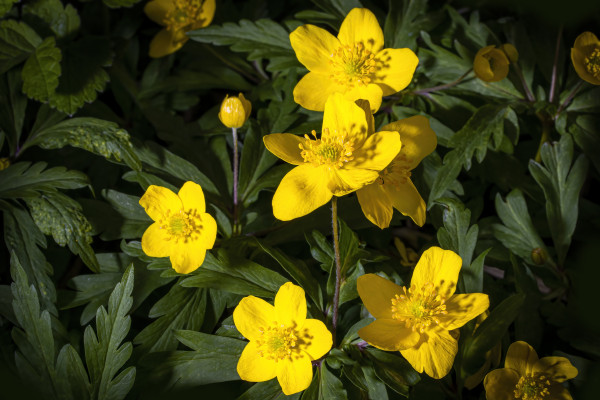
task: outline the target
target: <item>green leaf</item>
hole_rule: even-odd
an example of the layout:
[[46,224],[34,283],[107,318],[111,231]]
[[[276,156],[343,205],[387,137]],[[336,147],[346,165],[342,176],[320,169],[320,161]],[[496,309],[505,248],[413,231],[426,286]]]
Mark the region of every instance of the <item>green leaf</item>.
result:
[[132,264],[125,272],[121,281],[115,287],[109,299],[108,311],[102,306],[98,308],[96,316],[97,335],[91,326],[87,327],[84,333],[84,342],[86,361],[88,367],[92,389],[93,397],[99,400],[120,400],[125,397],[133,385],[135,377],[136,368],[132,366],[126,368],[116,375],[131,356],[132,348],[131,342],[122,343],[130,329],[131,321],[129,314],[133,301],[132,294],[134,283],[134,269]]
[[42,40],[36,32],[26,24],[22,22],[9,19],[0,21],[0,73],[4,73],[14,66],[19,64],[27,59],[32,52],[42,43]]
[[546,200],[546,213],[555,248],[557,253],[559,264],[563,264],[565,260],[577,222],[579,194],[585,180],[588,166],[587,159],[581,154],[571,168],[573,153],[573,143],[570,135],[563,135],[557,144],[544,143],[541,149],[541,156],[544,166],[532,160],[529,163],[529,170],[533,177],[543,190]]
[[[6,137],[8,143],[10,155],[17,153],[18,146],[23,131],[23,127],[25,120],[27,104],[27,97],[21,93],[21,84],[20,71],[16,68],[7,73],[0,80],[0,131],[2,131],[2,137]],[[0,137],[0,151],[4,140]]]
[[600,171],[600,158],[596,156],[600,153],[600,137],[595,133],[597,132],[596,128],[600,123],[599,119],[591,115],[583,115],[578,116],[574,124],[570,124],[567,131],[572,135],[576,143],[594,165],[597,171]]
[[116,8],[127,7],[127,8],[131,7],[135,4],[136,4],[141,1],[139,0],[103,0],[104,4],[109,7],[112,8]]
[[60,350],[56,363],[56,369],[58,377],[59,386],[61,387],[61,395],[74,400],[90,399],[91,387],[87,373],[79,355],[72,345],[67,344]]
[[313,3],[325,11],[331,14],[337,14],[340,18],[344,18],[353,8],[362,8],[363,6],[359,0],[311,0]]
[[384,28],[384,35],[386,47],[391,48],[407,48],[416,49],[416,41],[421,30],[429,31],[430,18],[427,14],[427,0],[422,0],[410,1],[406,0],[401,2],[389,0],[389,10],[386,17]]
[[260,19],[254,22],[243,18],[239,23],[227,22],[221,26],[213,25],[200,29],[188,32],[188,36],[193,40],[204,43],[208,43],[219,46],[227,45],[235,52],[247,52],[249,61],[264,59],[269,60],[268,71],[281,71],[293,67],[300,66],[292,49],[289,40],[289,32],[277,23],[269,19]]
[[[55,35],[59,38],[69,35],[79,30],[81,22],[76,9],[70,4],[63,6],[60,0],[38,0],[34,2],[25,4],[23,8],[23,14],[26,19],[31,15],[46,23]],[[35,23],[40,21],[31,21]]]
[[281,387],[277,379],[273,379],[263,382],[258,382],[240,396],[235,399],[238,400],[296,400],[300,398],[301,393],[297,393],[289,396],[287,396],[282,392]]
[[463,160],[459,150],[453,150],[444,155],[443,165],[435,171],[435,175],[429,196],[427,209],[429,209],[434,205],[436,200],[444,196],[447,190],[451,189],[459,175],[462,169],[462,164]]
[[83,173],[76,171],[69,171],[63,167],[57,167],[45,169],[47,165],[44,161],[33,164],[26,162],[19,162],[11,165],[9,168],[0,171],[0,198],[30,198],[39,196],[40,193],[54,193],[58,189],[73,189],[85,187],[88,183],[87,177]]
[[28,58],[23,67],[22,73],[23,85],[23,92],[30,98],[43,102],[47,102],[49,98],[53,95],[59,83],[59,77],[61,74],[61,66],[60,62],[62,58],[61,50],[56,47],[54,37],[48,37],[42,42]]
[[371,348],[367,348],[365,353],[373,363],[374,369],[376,374],[386,385],[399,394],[408,397],[408,392],[410,387],[416,385],[420,380],[420,376],[405,359],[394,354]]
[[4,16],[12,7],[14,3],[18,2],[20,0],[0,0],[0,17]]
[[86,150],[112,161],[125,164],[137,171],[141,170],[141,163],[131,143],[129,134],[115,123],[94,118],[77,118],[67,119],[52,126],[43,128],[39,131],[33,133],[27,146],[37,145],[45,149],[58,149],[68,145]]
[[319,385],[320,397],[324,400],[342,400],[346,399],[346,391],[343,386],[340,380],[326,367],[326,363],[321,363],[321,367],[319,368],[320,386]]

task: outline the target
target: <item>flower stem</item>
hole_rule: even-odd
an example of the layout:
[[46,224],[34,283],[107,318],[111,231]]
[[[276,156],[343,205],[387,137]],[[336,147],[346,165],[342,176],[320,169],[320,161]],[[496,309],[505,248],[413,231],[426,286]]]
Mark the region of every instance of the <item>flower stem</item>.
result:
[[341,280],[341,266],[339,244],[338,224],[337,213],[337,197],[333,195],[332,202],[332,220],[333,236],[335,259],[336,276],[333,303],[332,328],[333,342],[335,347],[335,340],[338,317],[338,311]]
[[240,233],[238,231],[238,178],[239,174],[238,155],[238,147],[237,128],[232,128],[233,148],[233,226],[233,230],[234,234]]
[[425,95],[429,93],[450,88],[456,85],[462,81],[472,70],[472,68],[468,70],[461,76],[454,81],[446,84],[432,87],[418,90],[412,92],[413,94],[418,95]]
[[566,108],[583,85],[584,81],[580,80],[578,83],[571,91],[568,95],[564,102],[560,105],[554,117],[555,120],[561,112]]
[[563,30],[563,26],[561,24],[557,37],[555,50],[554,61],[552,71],[551,80],[551,84],[549,94],[549,102],[552,103],[554,98],[554,95],[556,91],[557,72],[558,64],[558,59],[560,47],[560,41],[562,34]]
[[530,89],[525,80],[523,73],[518,64],[514,63],[514,69],[521,82],[522,85],[525,92],[526,97],[529,102],[535,102],[535,98],[530,90]]

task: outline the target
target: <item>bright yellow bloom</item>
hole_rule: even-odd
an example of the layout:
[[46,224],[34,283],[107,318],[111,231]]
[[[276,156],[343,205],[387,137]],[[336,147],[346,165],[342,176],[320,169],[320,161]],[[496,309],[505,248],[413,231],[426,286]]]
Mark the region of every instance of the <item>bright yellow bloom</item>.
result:
[[539,359],[534,349],[524,341],[517,341],[510,346],[507,352],[504,368],[494,370],[487,374],[484,380],[484,385],[486,392],[486,399],[491,400],[510,400],[514,399],[529,400],[572,400],[571,395],[562,383],[577,376],[578,371],[567,358],[552,356]]
[[152,0],[144,6],[144,11],[148,17],[158,24],[165,26],[151,41],[149,55],[155,58],[162,57],[172,53],[180,49],[189,38],[186,34],[187,31],[193,30],[205,27],[211,23],[214,16],[216,5],[214,0]]
[[487,46],[481,49],[476,53],[473,66],[476,76],[480,79],[486,82],[496,82],[502,80],[508,75],[510,62],[515,63],[518,61],[518,53],[515,47],[510,44],[503,44],[499,49],[494,45]]
[[358,199],[364,214],[370,221],[382,229],[389,226],[395,208],[403,214],[410,216],[417,225],[421,226],[425,223],[426,205],[410,178],[412,170],[419,164],[422,159],[433,151],[437,144],[437,138],[435,132],[430,128],[428,119],[422,116],[415,116],[383,126],[382,131],[399,131],[402,146],[401,150],[388,166],[380,172],[377,180],[373,183],[363,187],[357,191]]
[[342,24],[337,38],[325,30],[310,24],[301,26],[290,34],[290,41],[298,59],[310,72],[301,79],[293,91],[295,101],[303,107],[311,110],[322,111],[328,97],[333,93],[342,93],[348,100],[367,99],[373,112],[379,109],[383,96],[387,96],[402,90],[410,83],[419,60],[414,52],[408,48],[398,49],[383,49],[384,43],[383,33],[374,14],[367,9],[355,8],[349,12]]
[[325,105],[321,137],[317,138],[314,130],[311,138],[307,134],[303,137],[287,133],[266,135],[263,139],[268,150],[278,157],[296,167],[284,176],[273,197],[273,213],[276,218],[286,221],[306,215],[326,203],[334,196],[342,196],[358,189],[366,184],[373,182],[379,175],[378,171],[386,167],[399,152],[401,145],[399,133],[385,131],[373,133],[373,119],[366,101],[362,101],[363,108],[337,93],[330,97]]
[[218,116],[223,125],[229,128],[241,128],[245,122],[249,118],[251,111],[251,105],[250,101],[246,100],[243,94],[239,92],[239,97],[233,96],[232,97],[226,96],[222,103]]
[[263,300],[253,296],[244,297],[235,309],[233,315],[234,322],[240,333],[250,341],[244,349],[238,362],[237,371],[241,379],[252,382],[263,382],[277,377],[283,391],[286,396],[307,389],[312,381],[312,361],[321,358],[332,348],[332,335],[321,320],[306,318],[307,308],[304,289],[289,282],[280,287],[273,306]]
[[424,252],[414,271],[409,290],[375,274],[367,274],[359,277],[357,281],[358,292],[366,308],[377,319],[369,325],[359,330],[358,335],[372,346],[388,351],[399,351],[416,370],[437,379],[444,377],[451,370],[458,348],[457,339],[458,333],[457,329],[489,308],[489,299],[487,295],[479,293],[463,294],[454,294],[462,261],[456,253],[436,247],[432,247]]
[[203,263],[207,249],[211,249],[216,239],[217,227],[216,222],[212,216],[205,212],[205,201],[203,192],[200,186],[194,182],[188,181],[182,187],[177,194],[166,188],[159,186],[151,185],[140,199],[139,203],[154,222],[144,233],[142,239],[142,249],[149,257],[169,257],[173,268],[179,273],[187,274],[195,270]]
[[9,167],[10,165],[10,160],[7,158],[0,158],[0,171],[1,171]]
[[574,46],[571,50],[571,58],[575,69],[580,78],[594,85],[600,85],[600,42],[596,36],[596,35],[590,32],[584,32],[577,37]]

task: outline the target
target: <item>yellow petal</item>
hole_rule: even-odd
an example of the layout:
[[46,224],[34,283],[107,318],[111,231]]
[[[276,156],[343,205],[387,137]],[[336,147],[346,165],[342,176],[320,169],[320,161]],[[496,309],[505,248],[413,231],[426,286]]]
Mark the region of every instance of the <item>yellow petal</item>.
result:
[[364,169],[340,169],[328,171],[330,178],[328,189],[336,196],[342,196],[357,190],[377,179],[378,173],[375,171]]
[[261,329],[271,325],[276,319],[276,313],[274,307],[262,299],[252,296],[247,296],[241,300],[234,310],[233,315],[234,323],[239,332],[246,338],[251,341],[255,340],[261,336]]
[[327,100],[331,94],[338,92],[344,93],[346,89],[337,84],[334,80],[330,79],[329,74],[324,74],[316,72],[310,72],[298,82],[293,91],[294,101],[304,108],[315,111],[323,111]]
[[375,130],[375,124],[369,100],[362,98],[355,100],[355,104],[357,104],[364,111],[367,124],[367,130],[369,134],[371,134],[376,131]]
[[402,322],[392,319],[378,319],[358,331],[359,336],[365,341],[376,348],[387,351],[395,351],[407,349],[413,346],[418,342],[420,337],[419,333],[413,331]]
[[252,107],[251,102],[246,99],[243,94],[244,93],[239,93],[238,97],[240,100],[243,106],[245,113],[245,119],[246,121],[249,117],[251,113]]
[[454,295],[445,302],[447,314],[439,316],[440,326],[448,330],[451,330],[459,328],[488,309],[489,305],[489,298],[487,294],[475,293],[469,294],[460,294]]
[[205,0],[202,9],[201,13],[198,17],[198,21],[193,25],[191,29],[197,29],[208,26],[213,20],[216,8],[216,0]]
[[368,100],[370,105],[371,113],[375,113],[380,108],[382,101],[383,92],[381,87],[377,84],[372,83],[365,86],[359,85],[347,91],[343,92],[340,91],[340,93],[344,93],[344,96],[347,100],[354,101],[361,99]]
[[282,360],[277,363],[277,378],[285,395],[290,395],[304,390],[310,386],[312,379],[312,365],[311,360],[308,354],[304,352],[300,352],[299,354],[295,354],[288,358]]
[[388,96],[404,89],[410,84],[419,61],[415,53],[411,50],[407,48],[399,49],[385,49],[378,53],[375,58],[377,68],[373,82],[382,87],[383,96]]
[[388,124],[381,128],[382,131],[396,131],[400,134],[400,138],[402,145],[399,155],[405,158],[410,170],[414,169],[422,160],[425,157],[434,151],[437,145],[437,137],[435,133],[431,128],[428,119],[421,115],[417,115]]
[[310,71],[314,71],[329,75],[331,68],[330,61],[332,55],[340,45],[339,40],[325,30],[313,25],[308,24],[296,28],[289,36],[291,45],[294,50],[299,61]]
[[375,171],[381,171],[389,165],[398,154],[401,148],[401,141],[400,136],[397,132],[389,131],[377,132],[369,136],[361,147],[355,149],[353,153],[354,159],[347,163],[347,168],[356,168],[369,169]]
[[251,341],[245,347],[239,359],[237,366],[237,371],[241,379],[250,382],[263,382],[275,378],[277,371],[277,363],[273,360],[268,359],[260,356],[258,347],[255,341]]
[[391,310],[392,304],[391,300],[397,295],[403,295],[402,288],[389,280],[381,277],[375,274],[365,274],[357,278],[357,289],[360,297],[370,314],[377,318],[392,319],[392,312]]
[[300,327],[303,325],[306,318],[307,310],[305,295],[305,291],[299,286],[295,285],[291,282],[287,282],[279,288],[275,298],[274,305],[277,317],[277,322],[290,326]]
[[486,393],[486,400],[514,400],[514,390],[521,376],[514,370],[507,368],[502,368],[491,371],[487,374],[484,380],[484,385]]
[[346,134],[348,139],[355,139],[354,145],[356,149],[361,146],[367,137],[368,131],[368,125],[365,116],[364,110],[355,103],[354,100],[349,100],[339,93],[333,93],[327,100],[325,104],[322,129],[322,138],[337,134]]
[[423,372],[436,379],[441,379],[449,373],[452,367],[458,348],[457,340],[453,338],[447,330],[439,329],[430,329],[422,333],[419,342],[413,347],[400,351],[401,353],[417,372]]
[[382,229],[389,227],[393,214],[393,208],[391,199],[388,196],[387,192],[381,184],[375,182],[375,183],[367,185],[357,191],[357,196],[362,210],[367,219]]
[[495,46],[491,45],[483,48],[478,51],[475,56],[473,64],[474,72],[478,78],[484,81],[489,82],[494,79],[494,74],[492,70],[490,65],[489,60],[486,56]]
[[459,272],[462,265],[462,259],[455,252],[448,250],[444,250],[438,247],[431,247],[423,253],[415,268],[411,282],[411,289],[417,289],[429,284],[433,284],[440,295],[445,298],[449,298],[455,292]]
[[310,356],[311,360],[317,360],[326,354],[332,348],[332,335],[323,322],[316,319],[306,319],[302,327],[299,332],[299,347]]
[[571,49],[571,59],[574,67],[579,77],[585,81],[592,84],[596,85],[600,85],[600,80],[587,71],[586,64],[585,65],[586,54],[590,53],[584,53],[583,48],[575,47]]
[[424,225],[426,218],[426,205],[415,186],[410,179],[392,172],[390,174],[397,183],[399,179],[406,179],[406,183],[399,183],[395,186],[391,184],[386,184],[384,179],[384,187],[394,207],[404,215],[410,217],[419,227]]
[[576,39],[574,43],[574,47],[579,48],[592,48],[595,46],[600,45],[600,42],[594,33],[590,32],[583,32],[583,33],[579,35]]
[[513,369],[520,375],[525,375],[532,371],[534,366],[538,360],[537,354],[533,347],[522,341],[518,341],[511,344],[507,352],[505,362],[505,367]]
[[278,220],[286,221],[301,217],[308,214],[329,201],[332,197],[332,193],[328,188],[330,176],[325,166],[315,167],[309,164],[305,164],[296,167],[284,176],[274,195],[272,202],[274,215]]
[[376,54],[384,46],[384,39],[382,30],[374,14],[369,10],[365,8],[354,8],[348,13],[341,26],[339,31],[338,38],[343,45],[354,45],[354,43],[362,42],[366,49]]
[[199,245],[206,249],[212,249],[216,239],[217,229],[217,225],[215,220],[209,213],[203,213],[200,215],[202,228],[201,229],[198,238],[194,239],[198,241]]
[[533,372],[539,372],[548,377],[553,381],[558,382],[562,382],[575,377],[578,375],[578,371],[566,357],[550,356],[548,357],[543,357],[533,365]]
[[164,25],[164,20],[167,14],[175,8],[175,3],[171,0],[153,0],[144,5],[144,11],[147,16],[152,20],[160,25]]
[[183,209],[186,211],[191,210],[195,210],[199,213],[204,213],[206,208],[204,195],[201,186],[191,181],[187,181],[181,188],[178,193],[179,198],[180,198],[183,205]]
[[187,274],[194,271],[202,265],[206,254],[207,248],[202,245],[202,243],[196,240],[192,240],[187,242],[181,242],[175,245],[170,255],[170,259],[173,269],[177,272],[183,274]]
[[501,50],[506,54],[508,58],[511,63],[517,63],[519,55],[517,50],[514,45],[510,44],[511,43],[508,43],[501,45]]
[[263,141],[267,149],[276,156],[286,162],[295,165],[305,164],[301,153],[300,145],[305,142],[305,138],[295,135],[287,133],[280,134],[279,132],[274,134],[269,134],[263,137]]
[[157,221],[161,220],[168,211],[174,213],[179,212],[182,208],[182,203],[179,197],[170,190],[164,187],[154,185],[150,185],[139,201],[139,203],[145,210],[152,220]]
[[184,33],[176,32],[173,34],[165,29],[163,29],[155,35],[150,44],[149,52],[149,56],[153,58],[159,58],[173,53],[181,48],[189,38]]
[[548,399],[557,400],[572,400],[572,397],[569,392],[565,387],[560,384],[554,384],[550,386]]
[[173,241],[170,241],[165,229],[161,229],[160,223],[153,223],[144,233],[142,237],[142,249],[147,256],[154,257],[167,257],[171,253]]

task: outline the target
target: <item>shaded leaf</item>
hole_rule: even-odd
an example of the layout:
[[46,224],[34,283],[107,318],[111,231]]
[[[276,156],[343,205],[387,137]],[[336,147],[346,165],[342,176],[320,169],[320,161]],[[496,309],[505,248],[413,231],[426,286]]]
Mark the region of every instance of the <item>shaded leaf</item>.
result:
[[54,37],[48,37],[42,42],[28,58],[23,67],[22,73],[23,85],[23,92],[30,98],[43,102],[47,102],[58,86],[61,73],[61,66],[60,62],[62,58],[61,51],[56,46]]

